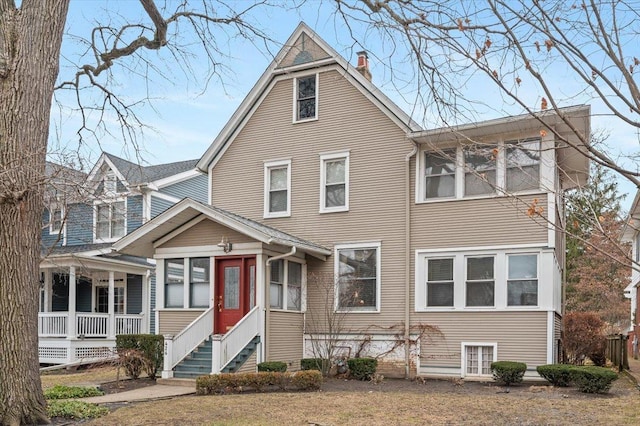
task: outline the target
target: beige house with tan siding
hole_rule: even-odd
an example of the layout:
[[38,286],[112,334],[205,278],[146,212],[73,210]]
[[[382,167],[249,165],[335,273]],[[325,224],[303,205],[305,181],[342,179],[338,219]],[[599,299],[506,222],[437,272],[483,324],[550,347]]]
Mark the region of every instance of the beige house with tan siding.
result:
[[[185,199],[115,244],[118,251],[157,259],[157,332],[165,335],[165,377],[179,376],[180,366],[196,350],[211,354],[210,372],[250,370],[260,361],[284,361],[297,370],[301,358],[316,357],[323,342],[332,341],[341,356],[376,356],[383,374],[405,376],[485,377],[492,360],[523,360],[534,373],[535,366],[556,361],[560,336],[564,239],[558,228],[563,214],[562,192],[585,181],[589,164],[573,145],[559,142],[570,135],[569,125],[588,136],[590,119],[589,106],[566,107],[561,116],[548,113],[504,118],[454,128],[423,130],[373,85],[365,51],[360,53],[357,67],[352,66],[307,26],[301,23],[197,165],[209,175],[209,204]],[[321,329],[318,318],[330,302],[330,315],[339,319],[339,328]],[[329,281],[331,296],[324,294]]]

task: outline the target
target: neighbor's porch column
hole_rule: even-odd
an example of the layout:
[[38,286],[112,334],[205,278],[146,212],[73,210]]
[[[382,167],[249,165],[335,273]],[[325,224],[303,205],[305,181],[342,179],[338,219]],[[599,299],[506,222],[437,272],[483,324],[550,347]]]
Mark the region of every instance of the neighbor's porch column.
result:
[[69,279],[68,286],[69,284],[68,307],[68,322],[67,339],[76,339],[76,273],[76,269],[73,265],[69,269]]
[[52,274],[51,269],[48,268],[43,270],[44,278],[44,303],[42,307],[42,312],[51,312],[52,308],[52,297],[53,293],[52,288]]
[[108,287],[108,318],[107,333],[107,337],[115,339],[116,329],[115,331],[116,326],[114,305],[115,303],[115,285],[114,272],[109,270]]

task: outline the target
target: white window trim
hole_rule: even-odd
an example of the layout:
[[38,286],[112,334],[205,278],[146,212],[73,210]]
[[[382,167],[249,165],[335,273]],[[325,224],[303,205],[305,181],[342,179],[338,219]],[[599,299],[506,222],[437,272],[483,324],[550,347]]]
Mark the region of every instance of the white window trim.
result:
[[[290,312],[301,313],[306,312],[306,301],[307,283],[306,279],[307,273],[307,266],[305,262],[300,259],[290,258],[282,259],[284,268],[282,288],[283,293],[282,308],[269,306],[269,311]],[[301,265],[301,293],[300,310],[290,309],[288,307],[288,262],[296,263]],[[269,275],[269,290],[270,292],[271,278]]]
[[[128,201],[127,197],[120,197],[106,200],[95,200],[93,204],[93,233],[94,243],[109,242],[113,242],[117,241],[128,234],[127,225],[128,227]],[[97,226],[98,206],[106,205],[110,205],[119,202],[124,202],[124,233],[121,237],[103,238],[98,238],[97,233]],[[110,220],[111,223],[111,217]]]
[[[479,374],[467,374],[466,371],[467,358],[466,353],[466,348],[475,346],[482,347],[493,347],[493,358],[492,362],[497,362],[497,342],[461,342],[461,377],[479,377],[477,378],[491,377],[491,374],[487,375]],[[478,356],[481,356],[480,352]]]
[[334,293],[335,295],[339,294],[339,258],[338,251],[344,249],[376,249],[376,305],[374,309],[370,308],[360,308],[354,307],[346,309],[342,309],[338,306],[339,298],[335,296],[334,309],[335,311],[341,313],[380,313],[381,309],[381,254],[381,242],[372,242],[370,243],[359,243],[337,244],[334,247],[334,276],[336,277],[334,289]]
[[[66,233],[65,209],[63,205],[54,205],[48,208],[49,218],[49,235],[56,235],[61,234],[64,241]],[[53,229],[54,219],[54,215],[56,210],[59,210],[61,214],[61,225],[60,229]]]
[[[550,160],[546,151],[554,152],[547,149],[548,141],[544,138],[533,136],[519,138],[515,137],[503,138],[497,138],[491,142],[486,142],[487,146],[493,145],[497,147],[498,153],[496,160],[496,190],[491,193],[467,196],[464,191],[466,167],[464,157],[464,145],[455,147],[456,151],[455,189],[453,197],[426,198],[426,183],[425,156],[430,152],[455,148],[452,146],[443,146],[438,149],[421,148],[417,157],[415,199],[416,204],[435,203],[447,202],[464,200],[493,198],[507,196],[514,194],[523,195],[545,193],[545,184],[551,190],[552,186],[548,186],[549,180],[546,163]],[[539,139],[540,147],[540,158],[539,162],[540,174],[540,179],[538,188],[506,193],[506,144],[517,140],[535,139]]]
[[[318,120],[319,112],[318,108],[319,104],[319,73],[302,75],[293,78],[293,109],[292,121],[295,125],[295,123],[303,123]],[[297,95],[298,83],[298,79],[307,78],[313,76],[311,75],[315,76],[315,117],[298,120],[298,100]]]
[[[350,181],[349,172],[350,152],[343,152],[327,154],[320,154],[320,168],[321,172],[320,181],[320,213],[328,213],[349,211],[349,205]],[[326,207],[325,203],[326,199],[326,162],[333,160],[344,159],[345,163],[345,206]]]
[[[553,292],[553,278],[543,270],[543,262],[547,262],[554,257],[553,252],[539,247],[530,247],[524,245],[520,247],[499,247],[465,248],[442,250],[416,250],[415,254],[414,289],[414,306],[415,312],[462,312],[513,311],[530,311],[553,310],[552,303],[544,292]],[[537,259],[538,287],[537,305],[508,305],[508,255],[525,255],[536,255]],[[494,256],[494,306],[466,306],[466,259],[470,257],[487,257]],[[427,260],[437,258],[454,258],[454,305],[450,307],[427,307]]]
[[[497,254],[491,252],[483,254],[470,254],[464,255],[464,276],[462,281],[464,292],[464,308],[483,309],[495,309],[497,302],[498,283],[497,278],[499,274],[497,270],[498,269]],[[486,258],[489,257],[493,258],[493,284],[494,288],[493,301],[493,305],[469,306],[467,303],[467,283],[469,282],[467,274],[468,270],[468,259],[475,258]],[[486,280],[471,280],[471,282],[478,282],[489,281],[488,279]],[[454,270],[456,261],[454,257]],[[454,289],[456,284],[454,279]],[[506,287],[506,279],[505,281],[505,289]],[[455,288],[454,290],[454,298],[455,296]],[[455,307],[455,300],[454,305]]]
[[[290,158],[285,160],[276,160],[264,162],[264,218],[291,217],[291,162]],[[286,167],[287,171],[287,207],[285,211],[279,212],[269,212],[270,192],[270,173],[271,169],[284,168]]]

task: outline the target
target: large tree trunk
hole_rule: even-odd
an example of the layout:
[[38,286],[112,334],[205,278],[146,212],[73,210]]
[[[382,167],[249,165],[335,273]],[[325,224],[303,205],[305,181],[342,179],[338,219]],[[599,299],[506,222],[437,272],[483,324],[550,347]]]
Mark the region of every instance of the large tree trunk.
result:
[[0,150],[0,425],[10,425],[44,423],[48,421],[39,375],[37,321],[39,290],[40,231],[42,218],[45,158],[48,137],[50,110],[54,85],[57,76],[61,42],[68,6],[68,0],[23,0],[18,9],[11,0],[0,0]]

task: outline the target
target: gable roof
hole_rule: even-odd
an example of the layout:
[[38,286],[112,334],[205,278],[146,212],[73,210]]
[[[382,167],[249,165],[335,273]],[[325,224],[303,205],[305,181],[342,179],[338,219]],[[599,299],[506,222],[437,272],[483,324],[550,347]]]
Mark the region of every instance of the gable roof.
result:
[[198,218],[209,219],[235,231],[239,232],[265,244],[276,244],[288,247],[295,247],[323,260],[328,256],[332,254],[331,250],[313,242],[295,236],[244,217],[213,206],[207,205],[191,199],[185,198],[162,213],[113,244],[113,248],[117,251],[137,256],[152,257],[155,249],[154,244],[174,231]]
[[[261,76],[197,164],[197,168],[206,173],[210,165],[233,140],[269,90],[274,78],[296,71],[330,65],[338,66],[345,71],[344,75],[359,90],[393,121],[405,131],[417,131],[421,129],[416,122],[385,95],[369,80],[303,22],[301,22],[265,71]],[[319,51],[327,54],[314,58],[295,47],[296,43],[300,37],[308,37]],[[280,65],[293,48],[299,52],[291,65]]]
[[100,175],[102,168],[105,163],[113,170],[121,181],[126,185],[132,186],[150,183],[162,179],[189,171],[195,171],[195,167],[198,161],[197,159],[147,166],[143,166],[124,159],[104,151],[103,153],[92,169],[87,178],[88,181],[94,181]]

